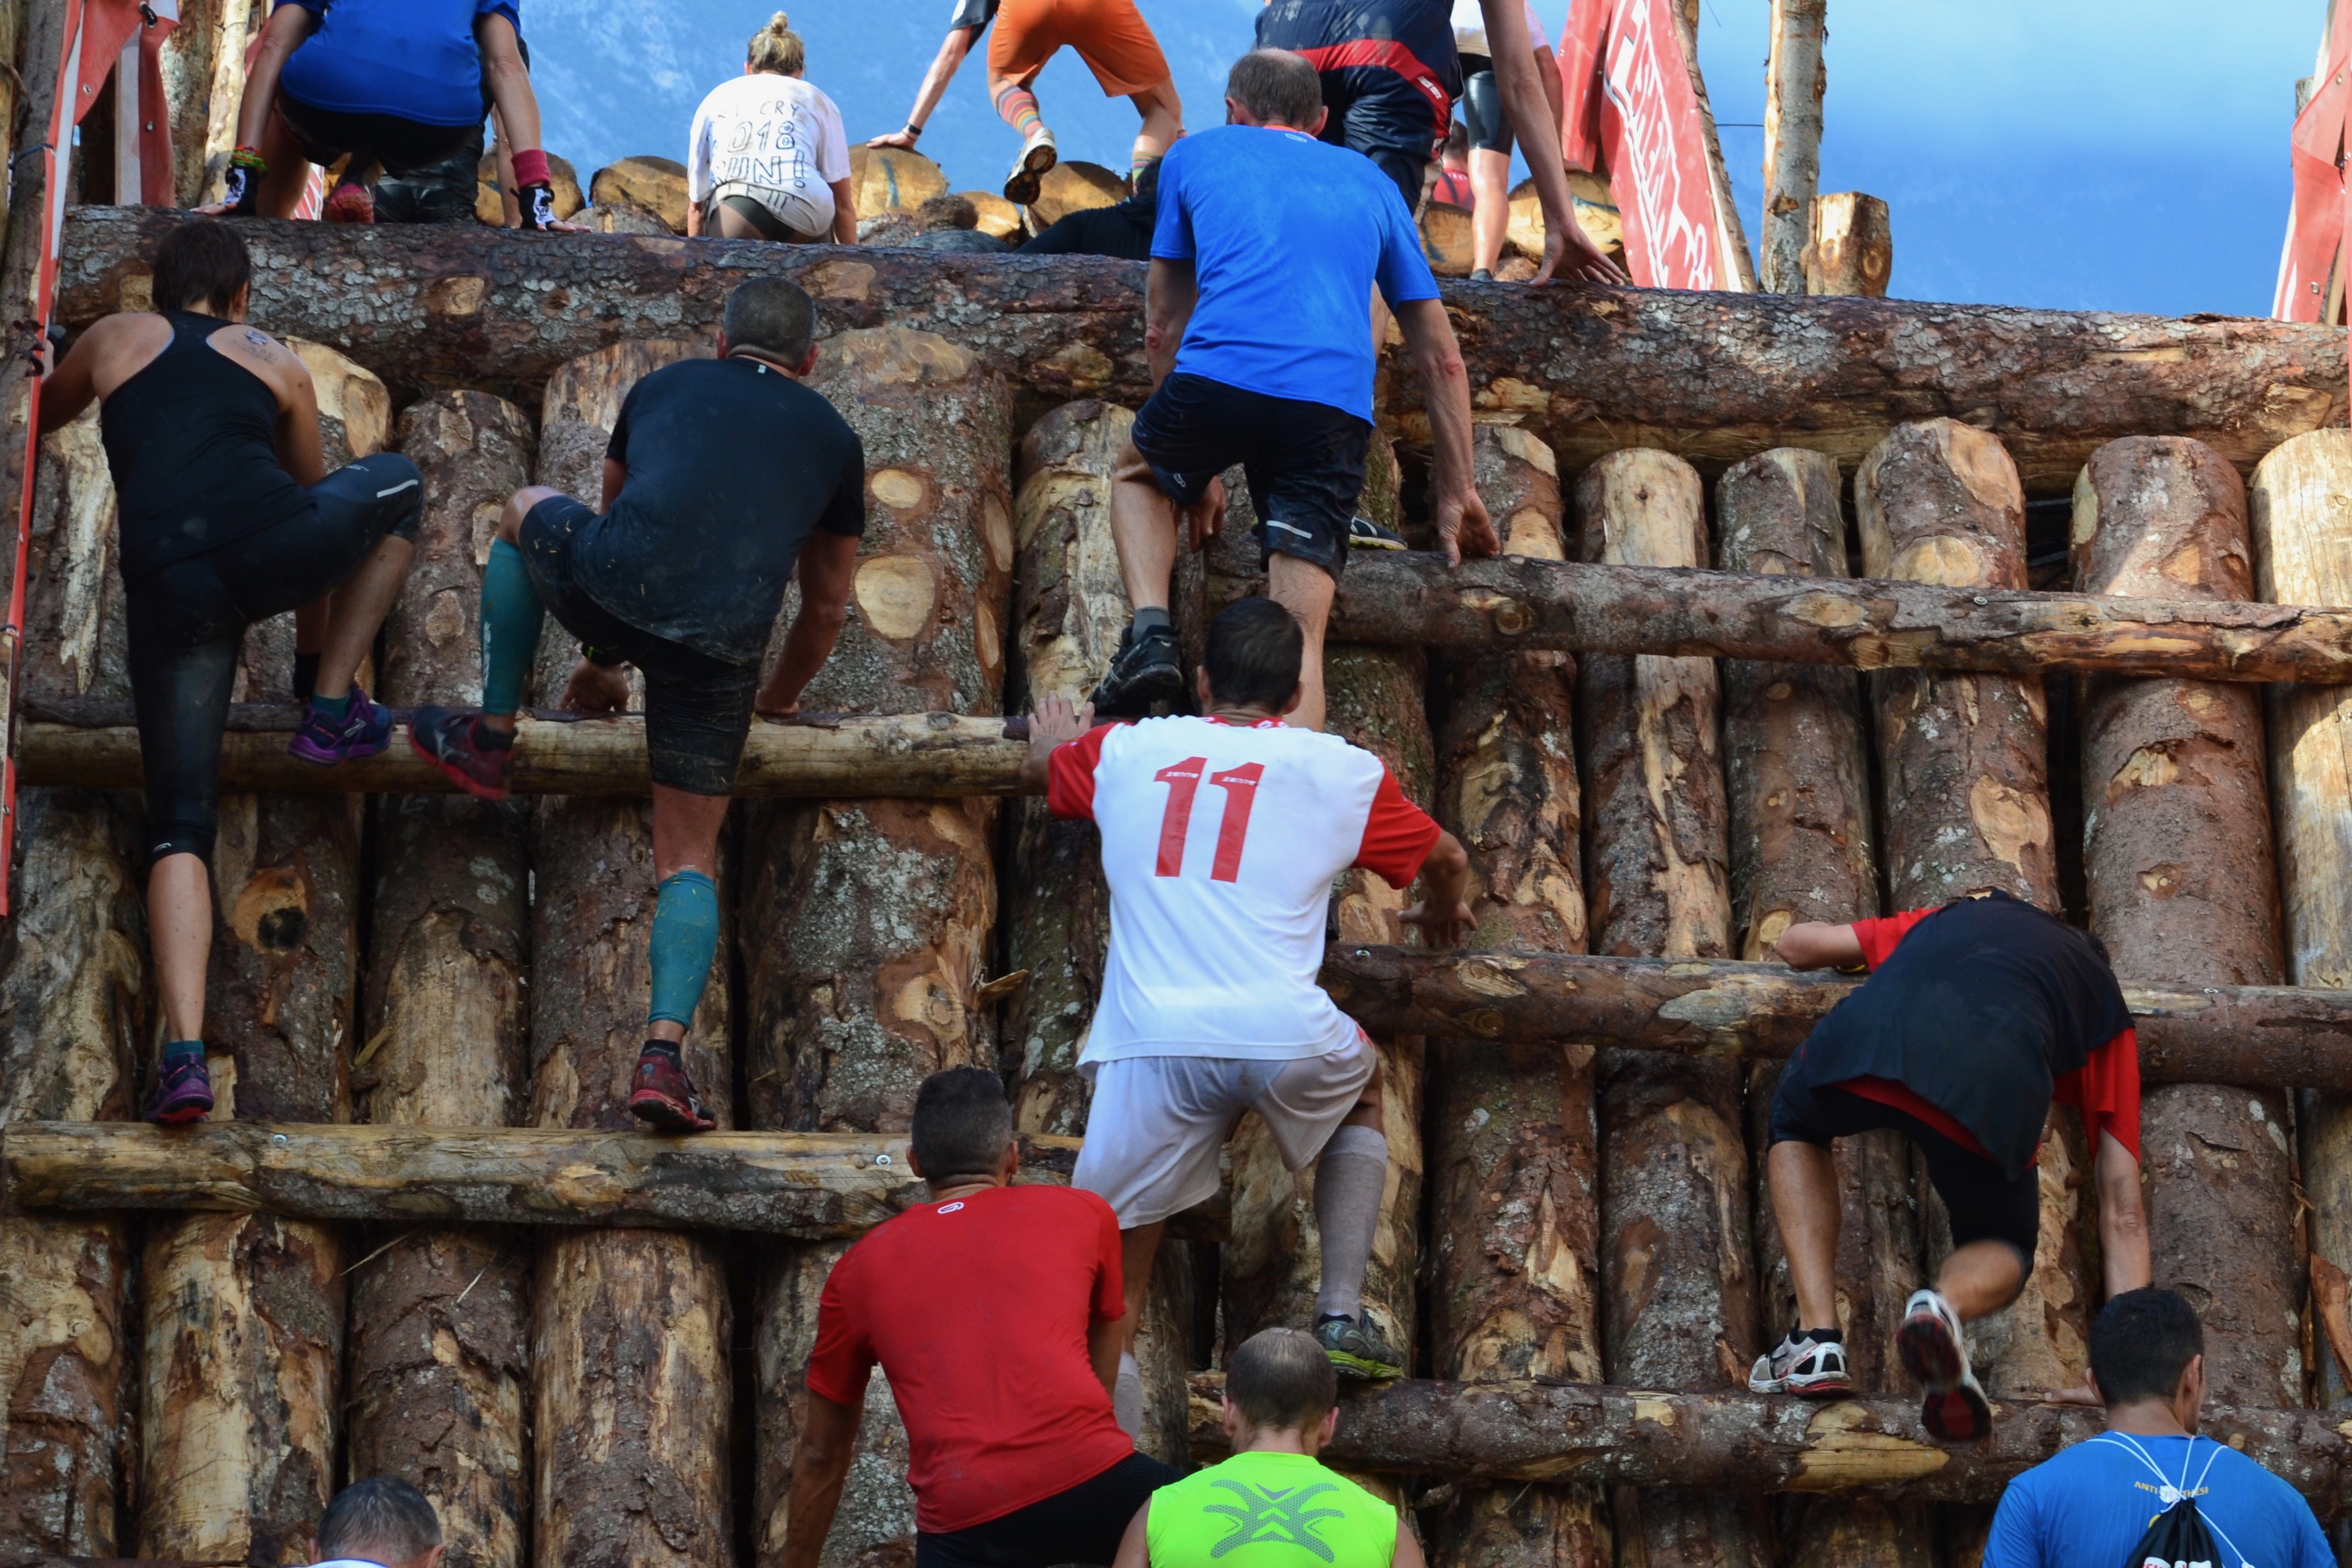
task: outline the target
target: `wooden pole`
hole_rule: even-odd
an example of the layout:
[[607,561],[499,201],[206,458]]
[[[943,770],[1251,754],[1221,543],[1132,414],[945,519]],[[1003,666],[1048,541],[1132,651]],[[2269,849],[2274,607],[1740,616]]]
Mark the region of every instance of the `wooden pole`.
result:
[[[1603,1050],[1599,1061],[1603,1362],[1609,1378],[1663,1389],[1736,1386],[1755,1351],[1756,1312],[1739,1069],[1731,1062],[1684,1061]],[[1730,941],[1726,799],[1717,744],[1717,674],[1711,661],[1593,655],[1582,660],[1577,712],[1588,831],[1587,876],[1593,947],[1605,953],[1685,959],[1725,956]],[[1688,465],[1664,453],[1633,450],[1601,460],[1579,479],[1574,498],[1585,559],[1695,568],[1708,557],[1700,480]],[[1620,1491],[1614,1500],[1620,1551],[1643,1552],[1651,1564],[1742,1561],[1756,1552],[1761,1520],[1727,1498],[1691,1490]]]
[[1790,294],[1807,292],[1801,255],[1808,239],[1809,219],[1819,181],[1825,84],[1822,52],[1826,24],[1826,0],[1773,0],[1764,109],[1764,193],[1760,276],[1764,292]]
[[[1598,1159],[1591,1045],[1550,1042],[1506,1049],[1443,1041],[1431,1052],[1428,1121],[1432,1225],[1429,1336],[1435,1372],[1477,1381],[1540,1376],[1589,1382],[1600,1376]],[[1565,653],[1537,652],[1448,662],[1439,667],[1445,713],[1434,737],[1440,781],[1435,812],[1471,851],[1478,927],[1473,945],[1580,953],[1588,943],[1580,864],[1581,806],[1573,749],[1575,661]],[[1442,1518],[1435,1559],[1446,1568],[1500,1568],[1530,1561],[1595,1565],[1610,1560],[1607,1511],[1594,1489],[1544,1487],[1469,1490]],[[1475,477],[1510,551],[1560,558],[1562,501],[1552,453],[1516,426],[1478,425],[1474,432]]]
[[1891,277],[1893,249],[1890,210],[1884,200],[1859,192],[1815,195],[1810,202],[1809,232],[1801,260],[1804,292],[1816,296],[1856,296],[1885,298]]

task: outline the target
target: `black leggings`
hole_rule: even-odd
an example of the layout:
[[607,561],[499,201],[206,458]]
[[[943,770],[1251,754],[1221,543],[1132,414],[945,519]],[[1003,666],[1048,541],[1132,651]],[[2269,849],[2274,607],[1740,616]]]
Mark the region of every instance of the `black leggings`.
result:
[[1061,1564],[1110,1564],[1129,1523],[1155,1490],[1181,1479],[1180,1471],[1141,1453],[1133,1453],[1098,1475],[1048,1498],[968,1529],[940,1533],[918,1533],[916,1568],[1050,1568]]
[[209,862],[217,829],[221,740],[245,633],[250,624],[316,601],[352,576],[386,535],[415,540],[421,517],[424,491],[416,465],[394,452],[348,464],[309,489],[312,507],[268,528],[168,565],[126,585],[130,674],[141,740],[151,862],[173,853],[193,853]]
[[1462,55],[1465,87],[1462,108],[1470,147],[1509,155],[1514,149],[1513,131],[1489,56]]

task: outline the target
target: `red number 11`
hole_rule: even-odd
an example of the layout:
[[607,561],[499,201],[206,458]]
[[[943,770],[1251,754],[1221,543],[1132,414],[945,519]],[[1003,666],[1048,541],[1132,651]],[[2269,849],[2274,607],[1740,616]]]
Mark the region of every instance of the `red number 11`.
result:
[[[1256,791],[1265,771],[1262,763],[1250,763],[1210,776],[1208,782],[1227,791],[1211,873],[1212,881],[1236,882]],[[1166,878],[1181,875],[1192,811],[1207,760],[1196,756],[1161,768],[1153,778],[1171,786],[1160,834],[1156,874]]]

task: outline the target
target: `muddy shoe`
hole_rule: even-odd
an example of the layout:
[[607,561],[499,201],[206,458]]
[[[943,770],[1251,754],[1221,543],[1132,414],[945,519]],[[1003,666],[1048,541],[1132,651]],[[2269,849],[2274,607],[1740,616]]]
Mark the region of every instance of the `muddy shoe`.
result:
[[715,1129],[716,1118],[698,1099],[673,1049],[659,1042],[648,1042],[638,1061],[629,1108],[632,1113],[656,1130],[677,1134],[693,1134]]
[[462,789],[478,799],[497,800],[506,798],[513,769],[512,737],[484,725],[479,712],[429,706],[416,709],[411,721],[410,742],[415,752],[429,760]]
[[1185,688],[1172,630],[1156,626],[1139,632],[1131,624],[1122,634],[1110,668],[1090,698],[1097,719],[1137,718],[1147,716],[1157,703],[1180,701]]
[[1406,1370],[1402,1356],[1374,1330],[1367,1316],[1349,1317],[1334,1314],[1320,1318],[1314,1332],[1340,1378],[1360,1381],[1378,1381],[1402,1377]]
[[1969,1366],[1959,1319],[1947,1300],[1935,1290],[1921,1290],[1911,1296],[1896,1340],[1902,1363],[1923,1387],[1922,1423],[1932,1436],[1947,1442],[1975,1442],[1990,1434],[1992,1418],[1989,1401]]

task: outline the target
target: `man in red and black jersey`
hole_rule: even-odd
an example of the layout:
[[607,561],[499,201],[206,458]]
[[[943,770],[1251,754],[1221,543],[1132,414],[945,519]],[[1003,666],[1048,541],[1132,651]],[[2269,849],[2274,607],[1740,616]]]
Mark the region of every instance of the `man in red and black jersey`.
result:
[[1949,1213],[1954,1246],[1932,1287],[1912,1296],[1896,1341],[1904,1363],[1927,1390],[1922,1421],[1938,1437],[1970,1441],[1990,1431],[1990,1408],[1969,1365],[1960,1325],[2010,1303],[2032,1269],[2040,1217],[2037,1153],[2053,1103],[2076,1106],[2093,1148],[2106,1289],[2110,1295],[2150,1283],[2150,1260],[2139,1183],[2139,1081],[2136,1038],[2123,994],[2096,939],[2028,904],[1998,893],[1853,925],[1798,924],[1778,940],[1780,956],[1797,969],[1867,967],[1871,977],[1815,1028],[1784,1071],[1770,1111],[1769,1180],[1801,1322],[1751,1372],[1752,1390],[1822,1397],[1850,1390],[1834,1291],[1841,1197],[1829,1148],[1834,1139],[1884,1127],[1903,1129],[1922,1150],[1932,1183]]

